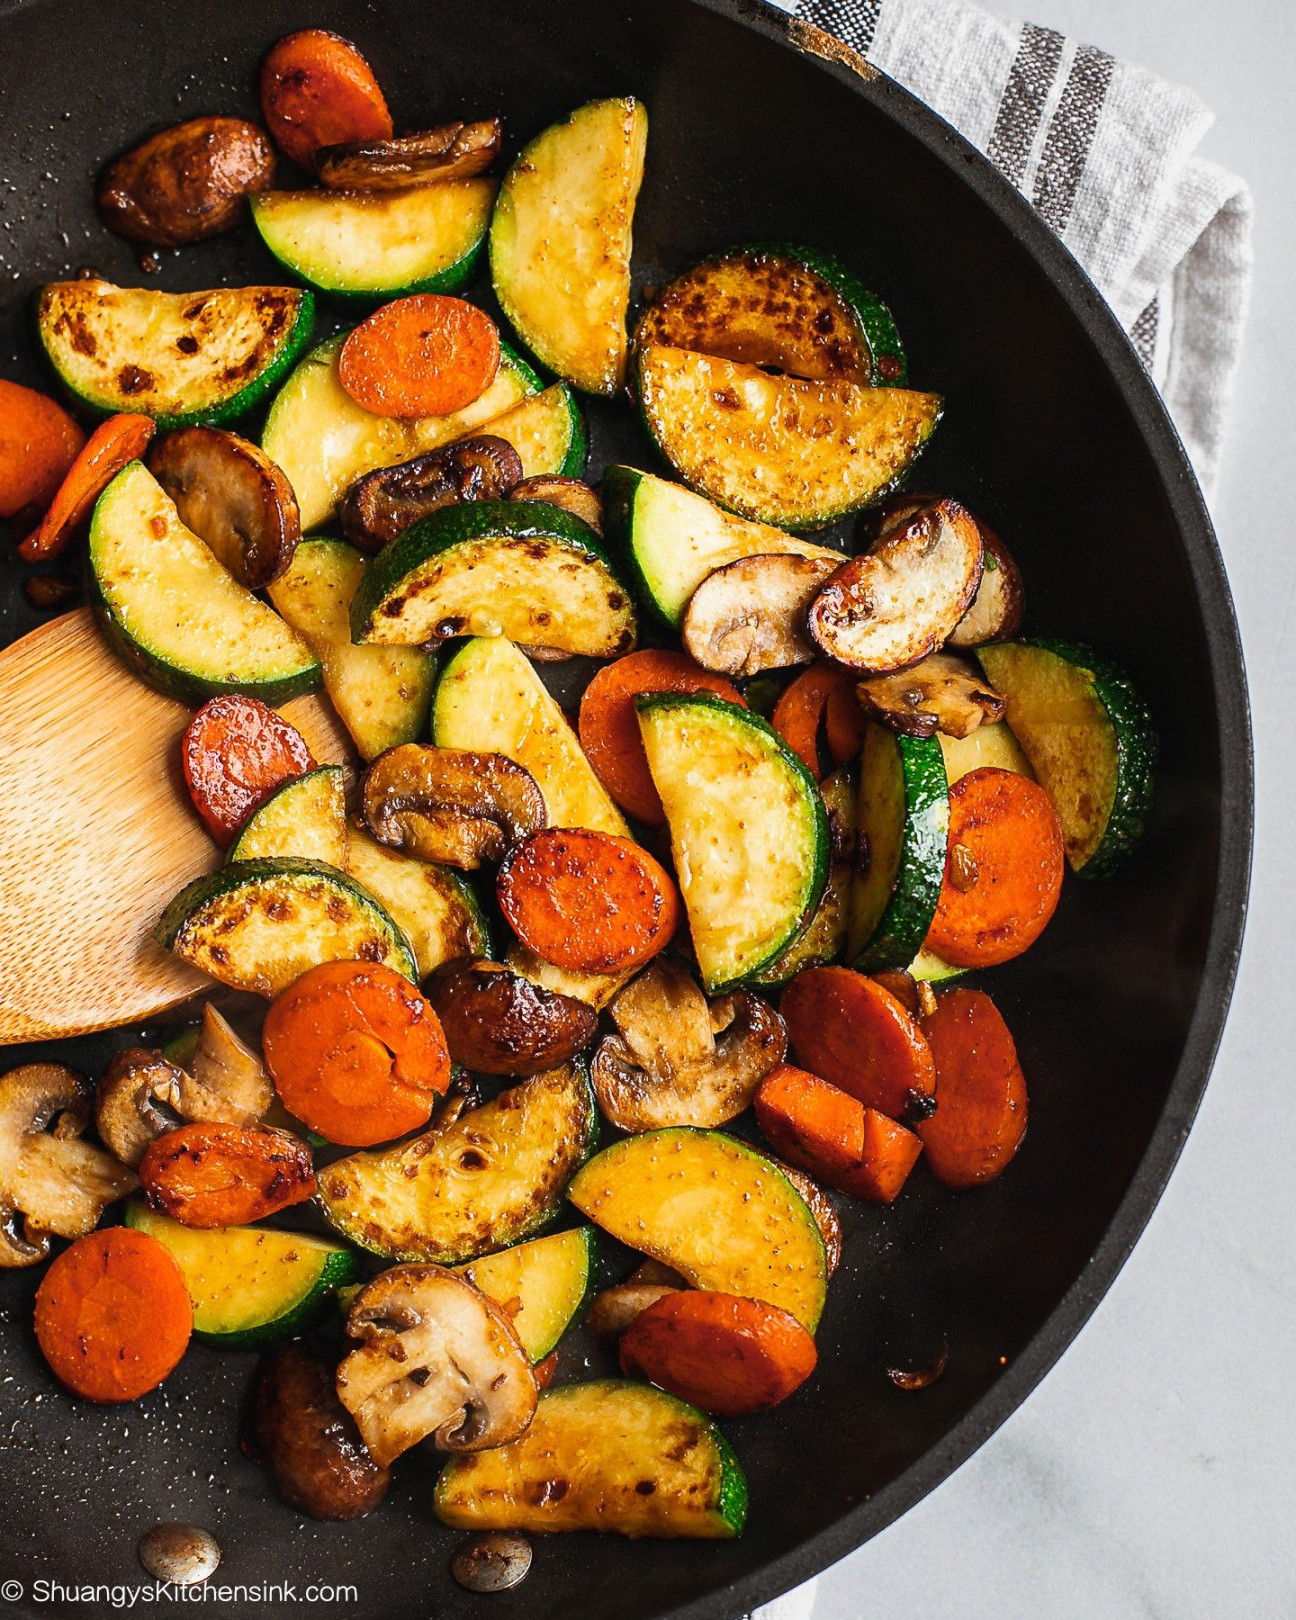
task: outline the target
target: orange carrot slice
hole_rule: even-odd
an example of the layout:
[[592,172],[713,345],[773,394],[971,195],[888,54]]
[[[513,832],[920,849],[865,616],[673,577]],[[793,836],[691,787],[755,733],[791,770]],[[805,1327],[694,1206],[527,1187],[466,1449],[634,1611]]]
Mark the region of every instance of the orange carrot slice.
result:
[[913,1131],[874,1109],[863,1109],[862,1162],[836,1184],[844,1191],[872,1202],[890,1204],[895,1200],[923,1149],[923,1142]]
[[808,1072],[784,1064],[764,1080],[754,1102],[759,1128],[781,1155],[820,1181],[858,1197],[885,1204],[894,1201],[924,1146],[912,1131]]
[[861,709],[852,684],[837,687],[829,693],[824,712],[824,732],[829,752],[836,767],[859,757],[862,750],[866,720]]
[[323,29],[306,29],[281,38],[264,59],[260,77],[260,93],[264,116],[273,138],[287,157],[304,168],[310,168],[315,153],[320,147],[347,142],[390,139],[393,134],[392,118],[371,67],[355,46],[340,36]]
[[42,511],[50,502],[85,442],[85,435],[69,413],[47,396],[9,380],[0,379],[0,518],[11,519],[29,506]]
[[666,947],[681,918],[679,896],[669,875],[655,858],[631,840],[591,830],[559,828],[540,831],[516,846],[500,866],[496,892],[504,916],[523,944],[550,963],[570,971],[616,973],[641,965]]
[[[771,723],[819,781],[825,773],[821,759],[819,737],[830,701],[835,693],[842,693],[855,705],[854,687],[859,678],[858,674],[834,663],[822,662],[813,665],[797,677],[780,696],[771,715]],[[839,745],[848,745],[846,730],[850,711],[843,707],[838,713],[834,728]],[[836,763],[843,763],[860,750],[857,746]]]
[[74,1393],[97,1403],[132,1401],[160,1384],[181,1360],[192,1333],[193,1311],[183,1275],[171,1253],[156,1239],[129,1228],[119,1227],[93,1232],[77,1240],[51,1263],[36,1293],[35,1332],[42,1353],[57,1378]]
[[590,681],[581,700],[578,728],[581,746],[608,793],[623,810],[646,825],[664,827],[666,819],[662,803],[650,773],[634,703],[635,696],[648,692],[694,693],[701,691],[713,692],[729,702],[747,706],[736,688],[722,677],[702,668],[684,654],[666,650],[646,649],[629,654],[601,668]]
[[284,1131],[216,1123],[188,1124],[155,1140],[146,1151],[138,1173],[150,1206],[194,1228],[248,1224],[313,1196],[316,1188],[310,1152],[303,1141]]
[[79,526],[89,517],[100,494],[124,467],[140,457],[155,434],[153,419],[132,413],[112,416],[98,426],[83,445],[58,488],[40,524],[18,545],[19,556],[31,563],[56,556],[66,548]]
[[936,1112],[915,1127],[926,1149],[928,1163],[939,1180],[952,1188],[965,1188],[985,1183],[1002,1173],[1017,1151],[1027,1127],[1028,1103],[1026,1085],[1011,1034],[990,997],[983,992],[956,988],[939,995],[935,1011],[922,1022],[936,1066]]
[[1021,954],[1039,937],[1057,907],[1065,864],[1062,832],[1050,797],[1039,784],[1015,772],[985,766],[962,777],[949,789],[950,819],[946,866],[939,902],[925,944],[948,963],[967,968],[997,965]]
[[247,818],[284,783],[312,769],[315,763],[306,742],[293,726],[260,700],[240,694],[226,694],[211,700],[196,713],[181,741],[183,770],[193,803],[212,836],[223,848],[228,845]]
[[639,1314],[621,1338],[620,1363],[627,1375],[643,1377],[715,1416],[734,1417],[764,1411],[789,1397],[813,1372],[818,1358],[812,1336],[789,1312],[768,1303],[710,1291],[679,1290],[663,1296]]
[[874,980],[842,966],[809,969],[796,976],[781,993],[780,1008],[795,1055],[808,1069],[867,1105],[895,1119],[912,1114],[935,1089],[935,1071],[930,1050],[915,1018],[898,999]]
[[438,294],[416,294],[387,304],[359,324],[345,340],[339,357],[338,378],[346,392],[366,410],[390,417],[411,418],[451,414],[473,402],[489,385],[497,373],[500,353],[498,330],[491,318],[464,299]]
[[436,1097],[446,1091],[450,1078],[450,1061],[440,1022],[431,1006],[403,976],[379,963],[333,961],[312,967],[274,1001],[264,1022],[263,1043],[264,1058],[283,1104],[291,1114],[333,1143],[368,1147],[422,1127],[430,1117]]

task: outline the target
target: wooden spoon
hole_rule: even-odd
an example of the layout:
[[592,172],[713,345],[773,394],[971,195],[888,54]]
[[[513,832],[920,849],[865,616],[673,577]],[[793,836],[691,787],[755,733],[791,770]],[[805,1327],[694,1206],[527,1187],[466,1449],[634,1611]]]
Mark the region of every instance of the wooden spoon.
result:
[[[172,895],[192,878],[219,865],[222,858],[192,809],[181,775],[179,741],[193,710],[145,686],[106,648],[86,608],[45,624],[0,653],[0,1044],[57,1038],[147,1019],[209,988],[211,982],[153,942],[152,928]],[[353,763],[351,745],[332,710],[321,697],[307,696],[284,706],[282,713],[301,731],[318,763]]]

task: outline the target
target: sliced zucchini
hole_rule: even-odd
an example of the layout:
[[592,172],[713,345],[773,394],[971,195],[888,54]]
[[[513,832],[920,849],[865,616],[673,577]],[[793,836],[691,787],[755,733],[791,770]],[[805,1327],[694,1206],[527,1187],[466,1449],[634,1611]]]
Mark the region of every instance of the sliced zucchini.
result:
[[931,983],[939,983],[960,977],[968,970],[947,963],[924,946],[915,957],[906,970],[912,979]]
[[550,1353],[581,1310],[591,1288],[596,1251],[595,1230],[589,1226],[581,1226],[523,1243],[474,1261],[460,1268],[470,1282],[505,1309],[517,1338],[534,1363]]
[[200,702],[223,692],[245,692],[277,705],[316,687],[321,668],[305,642],[267,605],[235,581],[198,537],[184,526],[171,499],[141,462],[132,462],[115,477],[96,503],[90,529],[89,554],[95,612],[109,643],[149,684],[180,698]]
[[938,732],[948,785],[952,786],[961,777],[976,769],[989,767],[1007,770],[1033,778],[1034,773],[1030,763],[1006,721],[982,724],[964,738],[954,738]]
[[584,472],[588,450],[588,438],[583,414],[570,386],[559,381],[539,394],[531,396],[489,423],[489,432],[512,445],[521,459],[524,478],[551,476],[580,478]]
[[272,255],[288,270],[320,291],[347,298],[372,300],[413,293],[458,291],[472,279],[483,247],[496,186],[490,179],[468,178],[390,191],[264,191],[249,197],[253,222]]
[[939,396],[896,388],[865,388],[853,383],[809,381],[669,346],[653,345],[638,352],[638,392],[646,426],[666,459],[689,485],[743,517],[796,530],[822,526],[880,500],[907,471],[932,434],[943,410]]
[[547,691],[526,656],[506,637],[479,638],[466,643],[444,667],[435,692],[432,710],[432,740],[442,747],[503,754],[525,768],[537,782],[545,798],[551,826],[585,828],[629,837],[628,825],[596,777],[559,705]]
[[669,826],[673,856],[700,972],[707,992],[712,995],[744,982],[778,959],[797,937],[818,904],[827,880],[831,836],[823,800],[810,773],[767,722],[745,709],[707,693],[648,694],[635,700],[652,779],[661,797]]
[[416,647],[356,646],[351,642],[350,605],[369,559],[342,540],[320,537],[299,542],[287,572],[271,583],[267,591],[276,609],[307,644],[321,664],[324,688],[362,758],[369,761],[388,749],[419,738],[426,724],[436,675],[436,657]]
[[381,1151],[356,1153],[331,1164],[319,1174],[319,1197],[325,1218],[344,1236],[361,1247],[390,1259],[454,1265],[519,1242],[547,1223],[559,1210],[568,1182],[593,1145],[598,1118],[585,1068],[575,1061],[530,1079],[462,1116],[449,1127]]
[[471,404],[449,416],[422,418],[381,417],[362,409],[342,387],[337,374],[338,355],[348,333],[339,333],[313,349],[285,382],[268,411],[260,446],[289,478],[297,498],[303,532],[319,528],[334,516],[339,498],[361,476],[378,468],[395,465],[475,431],[543,388],[539,375],[502,345],[499,369],[490,386]]
[[800,539],[770,525],[751,522],[724,511],[700,495],[667,480],[624,466],[608,467],[602,487],[605,532],[632,569],[643,596],[661,622],[672,630],[680,625],[693,592],[714,571],[744,557],[784,553],[846,561],[842,554]]
[[347,866],[347,831],[343,767],[326,764],[284,784],[249,818],[230,850],[228,860],[240,862],[284,856],[295,856],[344,870]]
[[542,133],[522,151],[502,183],[490,228],[490,259],[494,288],[503,312],[527,345],[551,370],[589,393],[612,395],[624,381],[633,210],[642,178],[647,135],[647,111],[634,97],[591,101]]
[[137,1198],[126,1205],[124,1224],[158,1240],[179,1264],[194,1308],[193,1335],[206,1343],[222,1348],[257,1349],[296,1334],[318,1311],[335,1289],[352,1283],[358,1269],[355,1254],[335,1242],[310,1234],[257,1227],[192,1228],[151,1210]]
[[829,822],[831,854],[828,878],[821,899],[804,931],[774,962],[753,977],[754,985],[771,987],[783,985],[802,970],[836,961],[845,949],[849,926],[850,902],[855,868],[854,853],[854,824],[857,796],[856,769],[848,765],[831,774],[819,785]]
[[857,968],[867,972],[907,967],[921,948],[936,909],[944,876],[949,822],[948,788],[939,740],[899,736],[872,722],[866,725],[861,757],[856,837],[868,860],[858,859],[852,895],[848,953]]
[[498,637],[598,658],[616,657],[634,647],[636,627],[633,603],[612,572],[595,532],[577,517],[544,501],[485,500],[446,506],[417,521],[383,549],[364,574],[351,605],[351,630],[355,642],[422,645],[459,636]]
[[1153,795],[1158,740],[1148,710],[1125,673],[1087,647],[1062,642],[1024,641],[983,646],[976,653],[988,679],[1007,701],[1006,720],[1057,810],[1068,860],[1077,873],[1103,876],[1119,864],[1141,838]]
[[408,942],[386,911],[348,875],[327,865],[293,857],[233,863],[193,881],[173,897],[154,931],[159,944],[226,985],[273,998],[315,964],[332,960],[378,961],[417,982],[417,966]]
[[765,367],[807,380],[852,382],[865,386],[904,385],[907,376],[904,352],[889,309],[835,258],[813,249],[789,244],[765,244],[730,250],[700,263],[671,283],[642,315],[635,332],[635,347],[664,344]]
[[697,1409],[649,1385],[618,1379],[563,1386],[542,1392],[531,1425],[519,1439],[498,1448],[451,1458],[437,1479],[433,1508],[442,1523],[461,1530],[543,1532],[590,1530],[619,1533],[630,1537],[731,1538],[741,1534],[747,1513],[747,1485],[741,1467],[718,1428]]
[[491,955],[491,937],[475,893],[465,879],[456,871],[404,855],[375,841],[358,819],[349,829],[346,869],[352,877],[380,902],[408,940],[417,961],[420,979],[447,962],[461,958]]
[[82,404],[97,413],[127,412],[152,416],[163,431],[194,424],[221,425],[235,420],[253,410],[296,362],[310,341],[314,323],[313,294],[297,288],[256,286],[183,293],[117,287],[98,279],[47,284],[40,292],[37,329],[46,354],[65,385]]
[[784,1174],[753,1148],[720,1132],[677,1127],[630,1136],[595,1156],[576,1176],[567,1192],[570,1200],[587,1217],[622,1242],[681,1273],[692,1286],[766,1301],[787,1310],[813,1333],[826,1298],[827,1264],[821,1232],[808,1206]]

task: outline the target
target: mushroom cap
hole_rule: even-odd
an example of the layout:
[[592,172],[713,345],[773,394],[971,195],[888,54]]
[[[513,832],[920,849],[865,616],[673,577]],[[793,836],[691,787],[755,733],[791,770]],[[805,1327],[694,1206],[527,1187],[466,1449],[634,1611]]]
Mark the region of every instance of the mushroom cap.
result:
[[327,187],[370,191],[406,188],[421,182],[468,178],[482,172],[501,150],[501,126],[499,118],[470,122],[459,121],[388,140],[366,140],[319,147],[312,159],[318,179]]
[[733,677],[747,677],[769,670],[812,662],[816,654],[807,626],[809,608],[828,579],[836,572],[844,558],[810,557],[786,553],[743,557],[712,572],[697,588],[689,602],[681,628],[685,649],[701,667]]
[[363,788],[363,815],[375,839],[423,858],[472,871],[487,862],[498,862],[516,843],[548,826],[548,814],[542,791],[528,771],[504,755],[443,748],[413,743],[398,746],[377,757],[366,771]]
[[96,1127],[102,1140],[123,1164],[136,1168],[150,1144],[167,1131],[176,1128],[184,1072],[157,1051],[136,1046],[124,1048],[114,1054],[99,1082],[95,1098]]
[[274,1088],[259,1055],[243,1042],[225,1018],[210,1002],[204,1006],[202,1027],[188,1073],[180,1072],[179,1111],[187,1120],[252,1126],[261,1120],[274,1102]]
[[342,1360],[336,1375],[337,1394],[354,1418],[371,1456],[383,1467],[429,1434],[440,1451],[477,1451],[506,1443],[526,1430],[534,1414],[538,1391],[532,1366],[501,1309],[459,1275],[436,1265],[401,1265],[380,1274],[353,1301],[346,1326],[349,1336],[362,1342]]
[[870,677],[857,683],[856,692],[861,709],[880,724],[901,735],[929,737],[939,731],[954,738],[966,738],[983,723],[994,723],[1002,718],[1005,706],[1003,698],[964,659],[939,651],[898,672]]

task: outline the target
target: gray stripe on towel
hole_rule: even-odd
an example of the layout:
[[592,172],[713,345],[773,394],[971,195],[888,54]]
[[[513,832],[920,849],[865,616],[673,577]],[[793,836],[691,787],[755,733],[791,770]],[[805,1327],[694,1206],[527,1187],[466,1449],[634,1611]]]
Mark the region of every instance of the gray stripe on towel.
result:
[[1154,363],[1159,322],[1159,299],[1154,297],[1131,326],[1129,335],[1137,354],[1147,370],[1151,373]]
[[1113,57],[1091,46],[1078,47],[1068,77],[1049,127],[1035,180],[1034,204],[1046,221],[1060,236],[1067,227],[1115,65]]
[[866,55],[878,23],[883,0],[802,0],[796,14],[835,36]]
[[1064,43],[1063,36],[1054,30],[1027,23],[1022,28],[1020,39],[987,149],[987,155],[1014,185],[1020,185],[1048,96],[1058,72]]

